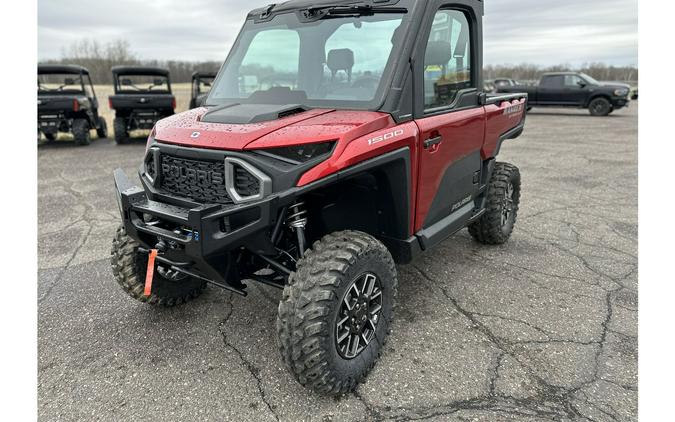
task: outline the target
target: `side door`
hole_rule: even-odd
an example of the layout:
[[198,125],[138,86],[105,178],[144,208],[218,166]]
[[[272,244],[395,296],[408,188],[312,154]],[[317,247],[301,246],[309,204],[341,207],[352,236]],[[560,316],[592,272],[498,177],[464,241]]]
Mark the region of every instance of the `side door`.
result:
[[580,106],[585,104],[585,101],[588,95],[588,90],[586,81],[585,81],[577,75],[569,74],[571,75],[565,75],[564,79],[565,95],[565,102],[571,105],[578,105]]
[[426,16],[427,21],[422,27],[415,60],[415,116],[420,135],[418,141],[418,185],[416,203],[415,230],[425,248],[441,241],[463,227],[474,213],[474,199],[477,194],[482,161],[480,151],[484,140],[485,122],[485,111],[479,100],[479,88],[481,81],[480,18],[473,15],[472,9],[463,7],[461,3],[445,3],[431,1]]
[[538,102],[542,105],[557,105],[564,104],[564,75],[549,75],[547,76],[543,76],[538,90]]

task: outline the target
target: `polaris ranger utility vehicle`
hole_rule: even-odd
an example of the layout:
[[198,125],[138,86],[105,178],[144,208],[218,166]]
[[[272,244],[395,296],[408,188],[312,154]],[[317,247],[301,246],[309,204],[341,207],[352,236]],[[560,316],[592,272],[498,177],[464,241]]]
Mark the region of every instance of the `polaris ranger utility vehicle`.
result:
[[38,139],[41,132],[49,142],[56,139],[58,132],[72,132],[77,145],[88,145],[90,141],[90,130],[95,129],[99,138],[107,138],[107,127],[105,119],[98,115],[98,102],[88,70],[84,67],[72,65],[38,65]]
[[151,133],[139,172],[143,187],[135,187],[119,168],[114,174],[122,223],[112,245],[112,269],[119,285],[135,299],[149,304],[171,306],[196,298],[209,283],[245,297],[248,283],[258,283],[283,289],[276,326],[281,357],[300,384],[330,395],[352,390],[371,369],[382,350],[390,326],[397,289],[396,263],[405,264],[466,226],[478,243],[504,244],[514,229],[520,196],[520,174],[514,165],[495,161],[504,141],[519,136],[523,130],[527,97],[523,93],[488,97],[482,90],[482,0],[307,1],[296,0],[251,11],[203,107],[159,121]]
[[522,85],[508,86],[497,86],[497,93],[504,93],[524,92],[528,94],[528,107],[564,107],[587,108],[592,116],[606,116],[614,111],[629,105],[630,100],[629,96],[630,86],[625,84],[604,84],[583,73],[569,72],[549,73],[543,75],[538,86],[526,86]]
[[189,108],[192,109],[201,106],[206,98],[216,76],[216,72],[195,72],[192,74],[191,89],[191,98]]
[[170,76],[168,69],[149,67],[123,66],[116,66],[112,68],[114,91],[114,95],[109,97],[109,107],[115,110],[114,131],[116,143],[121,144],[128,140],[130,130],[151,130],[156,122],[165,117],[173,115],[176,107],[176,101],[171,91]]

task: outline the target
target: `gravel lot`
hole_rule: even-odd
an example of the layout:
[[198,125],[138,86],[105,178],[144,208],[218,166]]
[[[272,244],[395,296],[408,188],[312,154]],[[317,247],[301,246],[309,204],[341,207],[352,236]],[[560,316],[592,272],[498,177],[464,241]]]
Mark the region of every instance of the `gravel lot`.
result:
[[118,222],[111,172],[118,166],[134,175],[144,148],[144,141],[118,147],[110,140],[94,140],[90,147],[76,147],[66,140],[39,146],[39,228],[38,249],[39,352],[38,413],[42,421],[122,420],[343,421],[376,420],[494,421],[637,420],[637,200],[637,102],[630,107],[605,118],[591,118],[586,111],[532,111],[523,137],[504,145],[500,159],[518,165],[524,178],[521,209],[513,238],[505,247],[480,247],[464,230],[409,266],[400,267],[400,295],[390,340],[381,360],[357,392],[339,399],[322,398],[298,386],[282,365],[275,343],[275,320],[280,291],[251,283],[249,297],[243,298],[212,287],[194,303],[173,309],[154,309],[129,299],[114,282],[109,266],[110,242]]

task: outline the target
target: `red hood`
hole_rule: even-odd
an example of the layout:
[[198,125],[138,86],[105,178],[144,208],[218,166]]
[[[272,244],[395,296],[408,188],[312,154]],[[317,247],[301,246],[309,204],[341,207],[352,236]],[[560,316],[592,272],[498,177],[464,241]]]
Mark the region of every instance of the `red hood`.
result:
[[207,108],[197,108],[164,119],[158,122],[155,128],[155,138],[161,142],[184,146],[217,149],[237,150],[270,148],[333,140],[351,140],[393,124],[391,117],[386,113],[362,111],[344,111],[325,109],[314,109],[284,118],[263,122],[247,124],[202,123],[201,117],[207,112]]

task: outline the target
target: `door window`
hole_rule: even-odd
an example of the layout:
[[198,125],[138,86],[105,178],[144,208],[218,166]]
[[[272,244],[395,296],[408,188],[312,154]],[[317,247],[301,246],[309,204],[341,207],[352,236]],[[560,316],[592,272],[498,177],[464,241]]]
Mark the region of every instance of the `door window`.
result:
[[469,22],[464,12],[456,10],[440,10],[435,16],[425,54],[424,71],[424,90],[425,110],[449,106],[454,102],[459,91],[473,86],[471,80],[470,31]]
[[563,76],[548,76],[543,78],[542,83],[542,87],[549,88],[559,88],[563,86],[564,80]]
[[565,75],[565,81],[564,83],[566,87],[575,88],[580,88],[580,83],[584,82],[583,81],[579,76],[575,75]]

